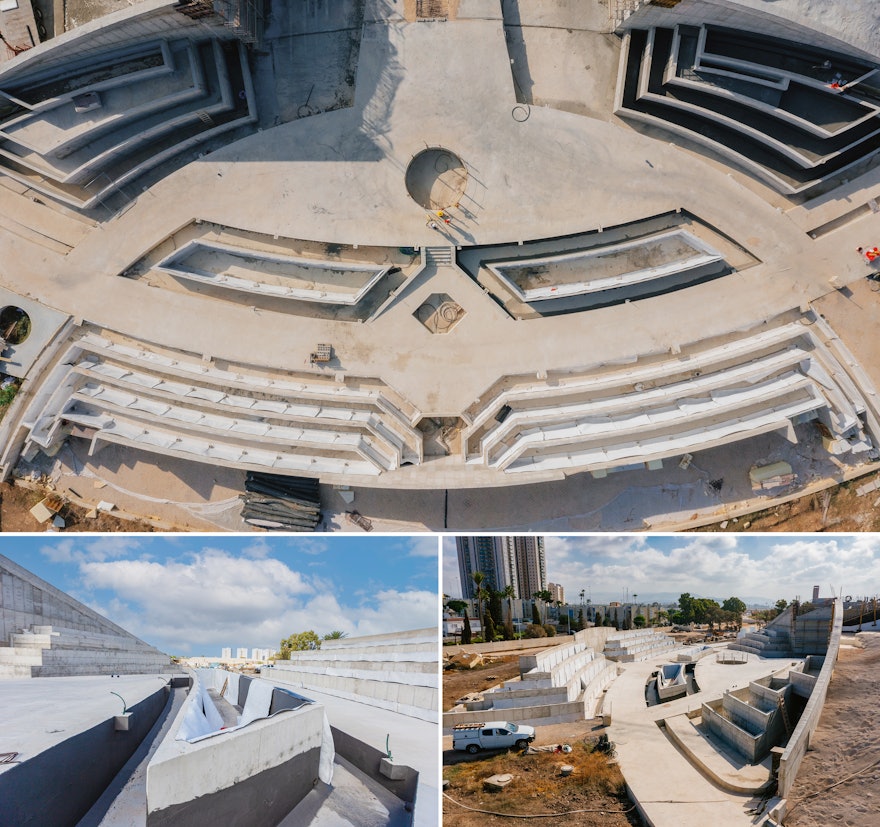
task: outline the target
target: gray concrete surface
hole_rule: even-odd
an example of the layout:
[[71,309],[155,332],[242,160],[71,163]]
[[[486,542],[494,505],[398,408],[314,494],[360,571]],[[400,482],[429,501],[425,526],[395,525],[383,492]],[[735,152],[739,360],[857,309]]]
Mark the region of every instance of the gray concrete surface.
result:
[[[280,124],[225,147],[163,178],[119,216],[89,231],[63,256],[35,240],[0,231],[0,259],[16,258],[17,268],[2,275],[5,288],[62,308],[71,316],[171,351],[208,355],[218,362],[255,364],[279,372],[304,363],[316,342],[332,341],[342,372],[351,377],[378,376],[426,415],[456,417],[504,374],[534,375],[625,361],[714,337],[731,339],[832,293],[832,275],[843,290],[861,284],[865,266],[852,251],[880,230],[877,214],[870,212],[812,240],[804,231],[805,212],[716,160],[629,128],[603,114],[608,86],[576,74],[559,56],[590,48],[586,34],[604,38],[600,4],[503,4],[506,17],[474,4],[449,23],[402,23],[398,8],[379,1],[368,4],[358,55],[352,105]],[[437,239],[403,185],[406,164],[425,144],[447,146],[467,163],[470,175],[461,214],[448,233],[454,244],[501,243],[580,232],[684,207],[749,250],[760,263],[729,277],[638,302],[579,314],[513,321],[462,272],[445,266],[365,325],[251,309],[207,295],[158,289],[118,275],[194,218],[270,233],[345,244],[426,245]],[[730,446],[717,454],[726,490],[715,502],[697,478],[680,479],[674,467],[659,478],[636,472],[585,486],[582,476],[542,488],[483,493],[477,489],[493,483],[477,470],[441,459],[387,481],[389,488],[433,489],[400,509],[397,492],[364,491],[359,509],[381,527],[554,527],[569,529],[676,526],[754,505],[748,491],[732,488],[742,477],[741,455],[761,455],[761,448]],[[530,72],[552,106],[531,106],[522,122],[504,26],[521,30]],[[434,337],[411,316],[426,295],[445,292],[466,312],[452,333]],[[824,222],[868,201],[877,181],[869,174],[846,185],[846,198],[824,201]],[[845,343],[858,344],[861,328],[841,314],[835,329]],[[818,460],[804,476],[832,484],[842,473]],[[582,88],[584,111],[560,111],[571,92],[566,79]],[[609,72],[608,43],[603,39],[604,62],[582,72]],[[458,501],[444,509],[445,488],[457,490]],[[573,32],[563,46],[554,33],[564,28]],[[868,378],[877,379],[875,363],[864,363]]]

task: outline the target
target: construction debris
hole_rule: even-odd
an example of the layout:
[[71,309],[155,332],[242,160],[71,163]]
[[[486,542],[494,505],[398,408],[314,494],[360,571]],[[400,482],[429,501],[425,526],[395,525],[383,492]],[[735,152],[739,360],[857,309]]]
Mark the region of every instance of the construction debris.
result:
[[321,520],[319,483],[316,479],[248,472],[245,484],[246,492],[243,498],[242,520],[246,523],[269,530],[280,530],[302,532],[314,531]]

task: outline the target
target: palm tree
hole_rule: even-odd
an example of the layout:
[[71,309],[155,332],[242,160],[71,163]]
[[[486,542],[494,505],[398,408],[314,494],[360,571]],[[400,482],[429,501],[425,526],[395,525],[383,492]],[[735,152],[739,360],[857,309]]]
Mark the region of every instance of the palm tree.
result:
[[323,637],[324,640],[329,640],[342,639],[348,637],[348,633],[338,630],[334,630],[325,634]]
[[480,588],[477,594],[481,607],[485,601],[486,606],[485,613],[480,615],[481,629],[484,642],[491,642],[494,638],[494,622],[492,621],[491,614],[489,607],[489,601],[491,598],[491,591],[485,588]]

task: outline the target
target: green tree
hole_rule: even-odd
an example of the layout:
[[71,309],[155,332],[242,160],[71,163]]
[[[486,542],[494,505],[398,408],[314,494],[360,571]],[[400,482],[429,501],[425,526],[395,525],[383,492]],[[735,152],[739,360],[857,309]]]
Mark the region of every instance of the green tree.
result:
[[552,593],[548,590],[545,589],[534,593],[532,599],[541,600],[544,605],[544,615],[543,622],[546,623],[546,609],[547,605],[552,599]]
[[532,605],[532,624],[541,626],[541,618],[537,606],[537,604],[533,602]]
[[781,614],[785,611],[789,604],[786,599],[778,599],[775,604],[776,614],[777,616]]
[[496,629],[502,627],[504,622],[503,615],[503,593],[495,590],[490,590],[489,595],[489,613],[491,614],[494,625]]
[[508,584],[502,592],[502,596],[507,599],[508,613],[504,628],[504,635],[506,640],[510,640],[514,638],[514,630],[512,618],[512,599],[516,596],[515,591],[512,585]]
[[740,599],[736,597],[728,597],[722,604],[722,609],[733,614],[737,628],[742,627],[742,615],[746,612],[747,608],[746,604]]
[[646,619],[643,615],[639,614],[633,620],[633,626],[638,629],[644,628],[647,622]]
[[301,651],[316,650],[320,649],[322,641],[314,631],[311,630],[293,634],[287,638],[281,640],[281,646],[279,659],[285,660],[289,660],[292,651]]
[[464,645],[469,645],[472,641],[472,631],[469,618],[469,612],[465,611],[463,619],[464,620],[461,638],[461,643]]
[[583,608],[580,608],[578,614],[578,622],[577,620],[578,631],[585,629],[585,624]]
[[334,630],[327,633],[323,636],[323,640],[331,640],[342,639],[348,637],[348,633],[338,630]]
[[680,618],[679,622],[684,625],[694,622],[694,616],[693,599],[690,593],[685,592],[681,594],[678,602]]
[[483,635],[484,642],[490,642],[494,641],[496,633],[494,621],[491,613],[487,611],[484,618]]

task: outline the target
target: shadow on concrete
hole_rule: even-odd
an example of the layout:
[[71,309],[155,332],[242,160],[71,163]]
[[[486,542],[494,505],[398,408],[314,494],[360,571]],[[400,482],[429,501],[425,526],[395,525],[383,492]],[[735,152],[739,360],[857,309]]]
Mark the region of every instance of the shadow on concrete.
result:
[[516,93],[516,102],[529,104],[533,104],[533,81],[529,63],[527,51],[522,32],[522,19],[520,11],[520,0],[502,0],[502,8],[503,22],[508,53],[511,60],[511,71]]

